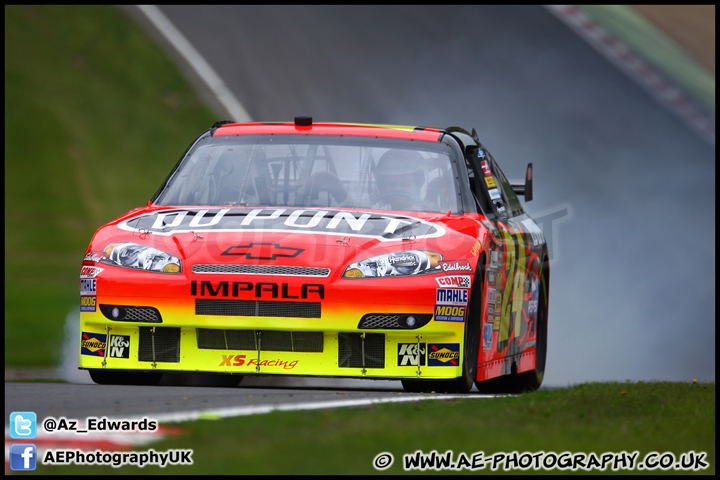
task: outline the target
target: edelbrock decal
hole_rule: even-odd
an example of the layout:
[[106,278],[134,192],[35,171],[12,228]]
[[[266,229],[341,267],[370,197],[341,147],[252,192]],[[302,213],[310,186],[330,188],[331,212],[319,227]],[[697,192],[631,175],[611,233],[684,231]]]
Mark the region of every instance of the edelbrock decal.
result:
[[140,215],[126,220],[118,224],[119,228],[126,231],[166,235],[189,232],[285,232],[351,236],[375,238],[381,241],[398,240],[412,236],[416,239],[439,237],[445,235],[445,229],[441,226],[413,217],[375,213],[327,210],[276,208],[240,209],[170,209]]

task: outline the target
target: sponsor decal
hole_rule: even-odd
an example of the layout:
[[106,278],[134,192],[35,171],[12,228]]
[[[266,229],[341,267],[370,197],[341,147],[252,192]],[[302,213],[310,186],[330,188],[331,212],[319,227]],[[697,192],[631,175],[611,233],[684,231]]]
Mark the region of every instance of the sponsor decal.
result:
[[444,272],[448,273],[463,272],[472,272],[473,270],[471,264],[466,260],[456,260],[452,261],[444,261],[438,262]]
[[444,287],[467,288],[471,287],[471,276],[444,276],[442,277],[436,277],[436,280],[439,286]]
[[80,300],[80,312],[96,312],[96,305],[97,301],[96,296],[92,295],[81,295]]
[[487,318],[491,320],[494,315],[494,305],[490,304],[487,307]]
[[89,266],[82,266],[81,269],[80,278],[93,278],[95,277],[105,269],[97,267]]
[[483,351],[487,351],[491,349],[492,345],[492,339],[493,323],[485,323],[483,326]]
[[410,343],[408,344],[398,344],[398,366],[424,366],[425,364],[426,343]]
[[442,226],[413,217],[385,214],[330,210],[275,208],[221,208],[209,209],[171,209],[142,214],[123,221],[118,224],[119,228],[126,231],[168,235],[185,232],[287,232],[366,237],[386,241],[402,239],[411,236],[417,239],[441,237],[446,233]]
[[486,185],[487,183],[488,188],[493,188],[497,187],[497,185],[493,176],[491,175],[485,177]]
[[308,298],[324,299],[324,285],[320,284],[304,284],[300,286],[291,287],[286,283],[279,284],[271,282],[258,282],[258,283],[238,281],[223,281],[219,282],[205,281],[199,281],[192,280],[190,295],[203,297],[207,296],[212,297],[227,297],[250,296],[254,295],[255,298],[309,299]]
[[497,287],[495,288],[501,289],[503,286],[503,272],[498,272],[495,285]]
[[497,269],[500,265],[498,256],[498,252],[499,251],[495,250],[491,252],[491,258],[490,267],[494,269]]
[[465,315],[467,307],[465,306],[437,305],[435,307],[435,312],[434,321],[441,321],[464,322]]
[[493,188],[489,190],[488,191],[489,195],[492,200],[500,200],[501,198],[501,196],[497,188]]
[[487,300],[488,304],[490,304],[495,305],[496,301],[496,296],[495,298],[496,292],[495,288],[488,286],[487,291]]
[[298,364],[298,360],[291,361],[278,359],[274,360],[262,360],[258,363],[257,358],[252,358],[246,361],[246,355],[226,355],[222,354],[222,362],[218,365],[227,367],[234,366],[252,366],[281,367],[288,370],[293,368]]
[[502,305],[502,291],[498,290],[496,290],[496,299],[495,303],[497,307],[497,305]]
[[489,285],[494,285],[495,283],[495,281],[496,271],[492,269],[488,269],[487,272],[487,281]]
[[537,315],[538,302],[536,298],[535,300],[532,300],[528,301],[527,314],[528,317],[533,318]]
[[130,336],[120,335],[110,335],[110,346],[109,357],[118,358],[129,358]]
[[468,299],[468,289],[440,289],[440,288],[436,290],[436,304],[453,305],[467,305]]
[[81,332],[81,354],[90,356],[105,357],[105,351],[107,344],[107,334],[100,334],[85,332]]
[[493,323],[493,330],[495,331],[499,331],[501,322],[501,316],[499,312],[498,312],[495,317]]
[[485,176],[489,176],[493,174],[492,173],[488,164],[487,161],[482,161],[481,164],[481,166]]
[[436,303],[435,307],[434,320],[439,321],[463,322],[465,317],[468,299],[468,289],[436,289]]
[[270,243],[252,243],[245,246],[233,246],[227,249],[222,255],[230,255],[245,256],[246,259],[273,260],[279,257],[283,257],[294,258],[305,249],[301,249],[286,247],[282,247],[278,244]]
[[448,344],[430,344],[428,348],[428,366],[459,366],[459,343],[450,343]]
[[92,278],[93,279],[80,279],[80,295],[96,295],[96,279]]
[[84,258],[83,262],[99,262],[106,257],[105,253],[101,252],[91,251],[92,252],[88,252]]

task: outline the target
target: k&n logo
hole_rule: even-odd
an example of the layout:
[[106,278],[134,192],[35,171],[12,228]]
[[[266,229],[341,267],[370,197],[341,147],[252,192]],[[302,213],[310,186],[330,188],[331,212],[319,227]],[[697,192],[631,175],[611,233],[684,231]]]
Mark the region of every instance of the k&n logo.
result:
[[425,360],[426,344],[422,343],[412,343],[408,344],[398,344],[398,366],[425,366]]

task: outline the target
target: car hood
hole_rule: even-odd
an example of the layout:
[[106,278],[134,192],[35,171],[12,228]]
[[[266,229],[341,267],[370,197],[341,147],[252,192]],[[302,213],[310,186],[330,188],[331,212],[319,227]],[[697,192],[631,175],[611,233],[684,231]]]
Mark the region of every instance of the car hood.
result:
[[239,207],[213,208],[184,207],[174,208],[150,206],[129,212],[97,232],[90,250],[103,250],[107,243],[122,240],[145,244],[179,256],[185,264],[266,264],[329,267],[337,274],[339,268],[355,260],[389,252],[421,248],[436,251],[446,260],[467,258],[483,227],[479,220],[472,217],[434,213],[374,211],[276,207],[256,208]]

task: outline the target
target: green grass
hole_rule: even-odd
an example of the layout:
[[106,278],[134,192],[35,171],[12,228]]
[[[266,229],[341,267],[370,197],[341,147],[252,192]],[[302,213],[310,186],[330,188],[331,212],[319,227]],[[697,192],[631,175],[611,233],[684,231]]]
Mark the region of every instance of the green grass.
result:
[[79,269],[84,253],[96,228],[125,212],[148,202],[190,142],[217,119],[200,100],[164,52],[144,32],[121,11],[111,6],[5,6],[5,365],[47,365],[58,364],[65,316],[79,305]]
[[[639,452],[638,461],[651,452],[672,452],[677,460],[686,452],[706,453],[707,469],[688,473],[713,474],[715,470],[715,383],[641,383],[593,383],[513,397],[430,401],[378,405],[373,407],[301,412],[274,412],[269,414],[185,423],[179,426],[184,433],[132,451],[182,449],[193,449],[193,465],[160,467],[39,466],[36,473],[55,474],[231,474],[375,474],[372,462],[377,454],[387,451],[394,456],[394,464],[382,473],[403,474],[403,455],[420,451],[424,453],[452,451],[453,461],[463,452],[469,458],[481,450],[486,458],[496,453],[595,453],[599,458],[603,453]],[[489,465],[484,469],[473,472],[466,469],[458,473],[549,473],[545,470],[492,471]],[[594,470],[587,473],[644,473],[637,470]],[[679,470],[658,470],[647,473],[683,473]],[[441,473],[435,469],[426,473]]]

